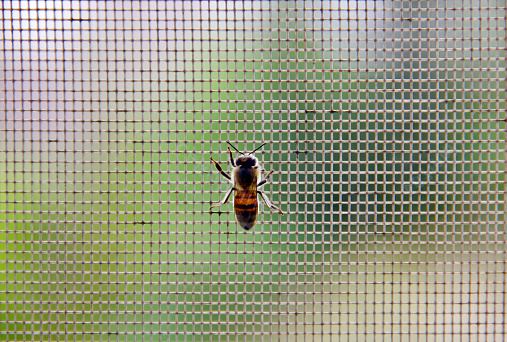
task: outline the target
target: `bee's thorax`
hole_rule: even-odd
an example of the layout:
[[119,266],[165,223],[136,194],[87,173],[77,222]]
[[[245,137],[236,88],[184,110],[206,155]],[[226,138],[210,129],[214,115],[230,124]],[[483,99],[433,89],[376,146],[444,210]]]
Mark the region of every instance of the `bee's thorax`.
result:
[[233,180],[236,188],[244,190],[249,189],[256,189],[259,172],[257,168],[251,167],[236,167],[233,171]]

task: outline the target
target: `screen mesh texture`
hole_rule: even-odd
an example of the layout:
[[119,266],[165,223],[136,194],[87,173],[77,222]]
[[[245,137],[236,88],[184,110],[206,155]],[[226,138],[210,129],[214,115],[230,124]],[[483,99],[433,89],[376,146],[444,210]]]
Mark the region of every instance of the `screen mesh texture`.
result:
[[[498,341],[506,339],[506,104],[506,2],[500,0],[430,1],[211,1],[1,1],[0,10],[0,341],[353,341],[379,340]],[[286,215],[270,211],[259,198],[258,223],[249,232],[236,225],[232,202],[209,211],[232,187],[209,160],[218,160],[228,175],[232,169],[227,152],[227,140],[241,151],[252,151],[262,143],[268,143],[254,154],[266,171],[275,171],[263,191]]]

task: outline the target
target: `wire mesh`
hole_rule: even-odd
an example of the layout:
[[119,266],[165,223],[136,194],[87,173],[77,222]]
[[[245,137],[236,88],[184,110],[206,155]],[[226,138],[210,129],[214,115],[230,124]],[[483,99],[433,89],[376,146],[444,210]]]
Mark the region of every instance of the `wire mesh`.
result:
[[[269,2],[1,1],[0,96],[0,299],[0,341],[181,341],[276,340],[292,341],[383,340],[502,340],[506,338],[505,97],[505,43],[506,5],[504,1],[477,0],[469,1],[328,1]],[[264,191],[287,214],[282,216],[261,205],[257,225],[248,233],[236,225],[231,203],[209,212],[208,207],[220,200],[231,186],[211,165],[211,156],[229,172],[226,140],[249,152],[263,142],[269,143],[254,154],[266,170],[276,170]]]

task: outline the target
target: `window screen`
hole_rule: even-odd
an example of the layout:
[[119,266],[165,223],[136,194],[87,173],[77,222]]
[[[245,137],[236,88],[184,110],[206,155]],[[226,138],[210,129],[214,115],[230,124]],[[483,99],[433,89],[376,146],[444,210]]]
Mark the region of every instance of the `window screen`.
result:
[[[0,15],[0,341],[214,341],[479,340],[506,339],[506,71],[506,2],[501,0],[429,1],[208,1],[2,1]],[[285,215],[270,211],[259,198],[258,223],[249,232],[236,225],[232,202],[209,211],[232,187],[209,160],[212,156],[230,174],[227,140],[243,152],[268,143],[254,154],[266,171],[276,171],[263,190]]]

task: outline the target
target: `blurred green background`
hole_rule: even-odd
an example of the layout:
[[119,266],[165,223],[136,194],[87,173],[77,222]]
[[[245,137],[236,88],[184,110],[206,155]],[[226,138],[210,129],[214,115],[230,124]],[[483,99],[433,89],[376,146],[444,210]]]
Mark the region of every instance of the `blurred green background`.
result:
[[[490,1],[455,3],[426,1],[346,2],[119,2],[2,3],[0,165],[0,341],[127,341],[316,340],[363,340],[391,336],[443,339],[459,336],[504,337],[506,243],[505,226],[505,3]],[[229,170],[226,140],[247,152],[264,142],[268,144],[255,154],[266,169],[277,171],[264,191],[287,215],[272,213],[261,203],[258,224],[247,233],[235,224],[232,204],[208,211],[230,187],[209,162],[211,156]]]

